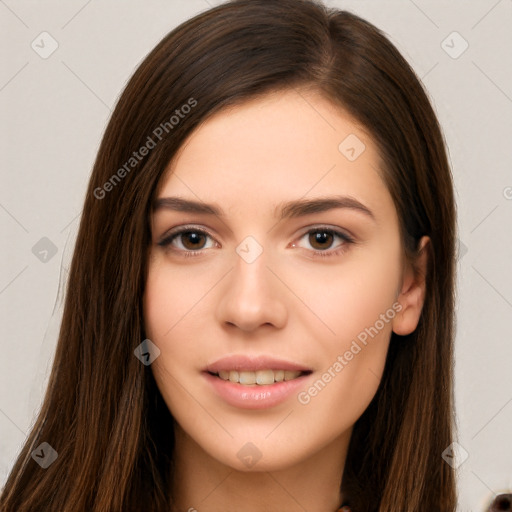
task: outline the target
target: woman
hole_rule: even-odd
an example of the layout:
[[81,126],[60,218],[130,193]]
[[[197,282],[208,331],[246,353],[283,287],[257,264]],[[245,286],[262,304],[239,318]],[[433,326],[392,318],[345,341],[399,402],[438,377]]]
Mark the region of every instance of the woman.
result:
[[442,135],[428,98],[409,65],[380,31],[359,17],[306,0],[235,0],[196,16],[167,35],[140,65],[120,98],[105,133],[90,180],[73,259],[60,335],[47,393],[37,421],[12,470],[0,500],[1,511],[193,511],[336,511],[455,511],[455,474],[441,456],[454,439],[452,370],[455,213],[452,182]]

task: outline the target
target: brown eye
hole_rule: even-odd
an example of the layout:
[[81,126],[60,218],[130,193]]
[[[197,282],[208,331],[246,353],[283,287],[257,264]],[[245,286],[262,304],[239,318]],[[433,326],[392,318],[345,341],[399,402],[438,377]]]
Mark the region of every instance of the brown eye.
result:
[[[308,247],[294,243],[292,247],[301,247],[307,250],[310,258],[339,256],[347,250],[351,244],[355,244],[356,242],[352,237],[338,230],[327,227],[320,226],[309,230],[300,237],[302,239],[307,239],[307,243]],[[334,246],[334,244],[338,238],[338,244]]]
[[[192,256],[202,254],[202,250],[215,246],[215,242],[211,236],[207,232],[200,229],[185,227],[186,228],[176,229],[164,236],[162,240],[158,242],[158,245],[174,252],[179,253],[185,256]],[[209,239],[213,241],[209,246],[207,244]]]
[[204,242],[206,237],[203,233],[195,231],[185,231],[187,232],[180,233],[179,236],[182,242],[183,246],[187,249],[193,250],[202,249],[204,246]]
[[320,231],[313,231],[309,233],[309,241],[311,245],[314,249],[327,249],[331,246],[333,239],[333,233],[326,230],[322,230]]

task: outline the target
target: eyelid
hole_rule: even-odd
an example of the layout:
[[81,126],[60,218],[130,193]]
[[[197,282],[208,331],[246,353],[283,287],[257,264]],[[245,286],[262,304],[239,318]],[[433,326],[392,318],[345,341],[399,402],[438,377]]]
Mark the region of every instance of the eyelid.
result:
[[324,230],[338,235],[352,242],[356,242],[356,237],[348,230],[337,226],[333,226],[328,224],[320,224],[312,224],[304,228],[304,232],[299,236],[301,237],[313,231],[317,231]]
[[[180,225],[166,232],[162,235],[157,243],[160,246],[165,247],[171,243],[174,236],[176,238],[180,235],[187,232],[197,232],[202,234],[213,239],[218,245],[218,243],[213,236],[207,229],[200,227],[196,225]],[[200,249],[197,251],[187,251],[190,252],[198,252],[204,249]]]
[[330,248],[325,250],[305,249],[298,246],[295,242],[291,245],[302,249],[309,253],[308,257],[312,259],[319,258],[326,258],[338,256],[344,254],[346,250],[348,250],[349,246],[357,243],[355,237],[346,233],[345,231],[338,227],[334,227],[326,225],[315,224],[308,227],[299,238],[299,240],[305,236],[313,232],[327,232],[341,239],[342,243],[334,248]]

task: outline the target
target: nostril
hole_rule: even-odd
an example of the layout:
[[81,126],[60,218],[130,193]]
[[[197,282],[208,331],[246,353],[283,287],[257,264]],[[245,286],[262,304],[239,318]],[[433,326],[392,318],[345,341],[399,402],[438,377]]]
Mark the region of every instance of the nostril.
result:
[[494,500],[491,504],[488,510],[490,512],[512,512],[512,494],[499,494]]

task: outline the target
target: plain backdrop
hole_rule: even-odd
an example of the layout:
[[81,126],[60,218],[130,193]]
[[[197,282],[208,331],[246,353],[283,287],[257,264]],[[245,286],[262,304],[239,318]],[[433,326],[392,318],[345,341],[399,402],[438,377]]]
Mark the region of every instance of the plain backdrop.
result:
[[[109,0],[31,2],[27,1],[0,0],[0,54],[1,170],[0,219],[2,238],[0,277],[1,333],[0,382],[0,487],[4,482],[40,407],[54,353],[61,313],[62,295],[88,179],[102,134],[119,94],[141,60],[170,30],[195,14],[221,2],[212,0],[155,0],[120,2]],[[459,454],[459,511],[482,511],[486,499],[507,489],[512,493],[512,270],[512,0],[451,1],[401,0],[330,0],[326,4],[351,10],[383,29],[421,77],[431,97],[448,144],[456,191],[459,237],[457,324],[455,377]]]

